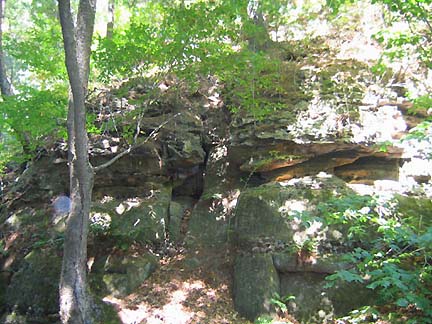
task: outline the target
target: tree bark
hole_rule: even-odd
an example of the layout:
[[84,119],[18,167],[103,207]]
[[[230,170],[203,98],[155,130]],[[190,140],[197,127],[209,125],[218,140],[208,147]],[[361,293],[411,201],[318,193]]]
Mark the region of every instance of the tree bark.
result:
[[113,35],[114,23],[115,16],[114,18],[115,2],[115,0],[109,0],[108,3],[108,18],[106,34],[106,38],[108,39],[112,39]]
[[269,45],[271,41],[268,32],[263,15],[261,8],[260,0],[249,0],[247,8],[247,13],[250,20],[254,28],[252,28],[247,36],[248,40],[248,47],[250,51],[257,52],[262,51],[266,49]]
[[[63,260],[59,291],[60,295],[60,315],[62,323],[73,324],[88,324],[93,323],[92,315],[90,309],[90,300],[87,288],[86,278],[87,268],[87,239],[89,223],[89,217],[94,176],[94,172],[106,168],[138,146],[133,146],[106,163],[95,168],[90,165],[88,151],[88,139],[86,129],[86,118],[85,99],[88,87],[90,54],[96,7],[96,0],[79,0],[76,29],[73,22],[70,5],[70,0],[58,0],[59,13],[65,51],[65,58],[71,91],[68,115],[68,130],[70,189],[71,207],[66,226],[64,242]],[[146,138],[145,143],[161,128],[170,121],[168,119]],[[135,142],[140,132],[138,122]],[[178,113],[171,118],[178,117]]]
[[3,47],[3,25],[5,8],[6,0],[0,0],[0,86],[1,94],[4,98],[5,97],[13,95],[13,93],[11,85],[6,75],[5,61]]
[[86,119],[85,100],[88,84],[91,39],[93,34],[96,0],[79,0],[76,29],[73,22],[70,5],[70,0],[58,0],[59,13],[65,51],[65,58],[71,91],[68,115],[69,171],[70,175],[70,195],[72,203],[65,231],[64,249],[62,269],[60,284],[60,315],[63,323],[83,324],[92,323],[89,306],[90,302],[88,296],[86,275],[87,271],[87,241],[89,217],[93,184],[93,171],[89,161],[88,150],[88,139],[86,129]]

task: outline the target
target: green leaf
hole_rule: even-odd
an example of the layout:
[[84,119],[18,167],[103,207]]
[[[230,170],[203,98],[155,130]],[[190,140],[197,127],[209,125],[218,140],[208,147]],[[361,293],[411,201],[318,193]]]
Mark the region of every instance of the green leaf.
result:
[[338,278],[344,281],[349,282],[356,282],[360,283],[364,282],[364,279],[359,275],[351,271],[345,270],[341,270],[337,272],[337,274]]
[[404,298],[399,298],[396,302],[395,304],[400,307],[407,307],[409,304],[408,300]]

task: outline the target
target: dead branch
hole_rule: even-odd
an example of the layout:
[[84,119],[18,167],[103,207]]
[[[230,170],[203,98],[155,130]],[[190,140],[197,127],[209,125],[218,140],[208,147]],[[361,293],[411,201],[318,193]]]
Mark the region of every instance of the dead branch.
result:
[[177,113],[162,123],[157,127],[148,135],[144,141],[138,143],[138,138],[140,131],[141,122],[143,116],[141,115],[138,121],[134,138],[134,144],[130,145],[128,149],[120,153],[108,161],[100,165],[92,168],[95,173],[110,166],[118,160],[131,152],[135,149],[147,143],[150,139],[154,138],[159,131],[161,129],[172,120],[181,115],[181,113]]

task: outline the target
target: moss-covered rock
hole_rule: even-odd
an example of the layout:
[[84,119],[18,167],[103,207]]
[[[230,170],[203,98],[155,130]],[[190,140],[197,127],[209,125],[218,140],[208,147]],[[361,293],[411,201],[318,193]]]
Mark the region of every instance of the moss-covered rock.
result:
[[53,314],[58,312],[59,305],[58,286],[60,277],[61,265],[61,257],[54,252],[50,250],[35,249],[25,257],[19,270],[12,276],[10,284],[6,291],[6,303],[9,309],[15,309],[22,314],[28,314],[36,316],[47,314]]
[[313,272],[291,272],[280,274],[281,286],[281,296],[293,296],[294,298],[288,304],[289,313],[295,316],[300,322],[305,324],[320,323],[332,323],[334,318],[342,316],[357,308],[366,305],[373,304],[376,298],[375,294],[370,290],[359,284],[353,283],[341,283],[340,285],[329,288],[326,287],[327,281],[325,280],[326,274]]
[[303,272],[308,272],[327,275],[327,274],[331,274],[339,270],[350,268],[350,264],[344,261],[342,257],[337,255],[330,255],[313,260],[313,262],[300,262],[303,260],[299,260],[299,255],[294,255],[287,253],[273,253],[273,261],[275,266],[278,271],[282,273]]
[[[236,308],[243,315],[250,318],[272,311],[264,301],[276,291],[282,296],[295,296],[294,300],[289,303],[290,313],[294,314],[303,323],[326,323],[334,319],[335,314],[342,315],[353,309],[371,303],[371,295],[366,288],[358,285],[347,284],[336,288],[326,288],[325,277],[339,270],[348,269],[351,265],[343,261],[342,254],[349,249],[352,243],[347,234],[347,227],[331,218],[333,214],[322,209],[321,203],[327,201],[338,201],[339,208],[355,208],[354,203],[362,206],[363,200],[352,198],[353,193],[341,179],[323,174],[316,177],[306,177],[279,183],[270,183],[246,190],[240,195],[235,218],[236,222],[235,235],[239,252],[236,257],[234,275],[234,295]],[[280,292],[275,284],[279,279],[281,283]],[[356,296],[352,298],[347,298],[351,294]]]
[[159,266],[158,258],[151,254],[135,255],[122,254],[112,254],[98,259],[93,266],[90,279],[92,290],[100,295],[107,295],[109,294],[116,297],[123,297],[131,293],[143,283]]
[[93,298],[93,302],[91,306],[91,310],[93,318],[94,323],[97,324],[121,324],[122,322],[113,306],[104,302],[96,297],[97,298]]
[[[271,183],[248,189],[240,195],[235,217],[236,221],[236,238],[240,246],[247,246],[263,237],[268,237],[288,243],[296,241],[296,235],[300,241],[307,238],[319,240],[325,239],[323,234],[331,230],[322,221],[312,218],[313,214],[317,214],[316,207],[319,203],[333,197],[341,196],[351,192],[344,182],[334,177],[324,175],[320,177],[307,177],[284,183]],[[327,235],[325,240],[333,240],[332,235]],[[338,239],[343,240],[343,236]]]
[[218,248],[228,241],[229,234],[228,232],[229,228],[229,217],[222,203],[222,199],[217,198],[215,199],[200,200],[194,207],[189,224],[186,242],[190,247],[195,247]]
[[227,242],[230,235],[230,227],[232,214],[236,204],[238,193],[237,189],[240,185],[230,172],[233,172],[227,159],[227,148],[224,143],[215,147],[210,150],[206,168],[203,192],[199,200],[194,207],[190,218],[186,240],[189,246],[195,247],[204,246],[208,248],[214,247],[218,249]]
[[253,320],[261,314],[268,313],[273,311],[273,306],[270,300],[276,293],[279,294],[280,286],[278,274],[273,264],[272,255],[254,255],[250,256],[237,256],[234,267],[234,276],[233,289],[234,303],[237,310],[244,316],[249,319]]
[[124,245],[130,244],[135,241],[142,244],[150,242],[156,243],[164,240],[166,236],[166,227],[171,196],[171,188],[166,186],[161,186],[159,189],[151,190],[150,196],[143,198],[138,197],[122,200],[116,199],[112,197],[105,197],[101,200],[93,204],[91,215],[91,227],[94,231],[103,233],[115,239],[117,244]]
[[188,222],[187,215],[191,212],[193,205],[193,199],[184,195],[183,197],[177,197],[171,201],[169,209],[169,220],[168,227],[169,237],[171,241],[178,242],[182,241],[184,238],[185,232],[187,225],[186,223]]

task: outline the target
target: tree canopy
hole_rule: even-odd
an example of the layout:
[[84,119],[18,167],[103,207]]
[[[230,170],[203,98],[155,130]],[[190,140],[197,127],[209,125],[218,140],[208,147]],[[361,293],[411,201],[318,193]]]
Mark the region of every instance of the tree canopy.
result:
[[[292,33],[303,33],[308,21],[315,19],[320,15],[329,21],[351,19],[348,7],[359,2],[342,0],[312,1],[298,4],[284,1],[241,1],[220,0],[216,1],[136,1],[132,3],[121,1],[115,1],[116,22],[110,37],[106,37],[105,10],[101,6],[98,14],[97,35],[93,43],[91,81],[94,86],[153,71],[160,74],[170,72],[192,81],[198,75],[216,75],[222,82],[242,85],[236,88],[236,100],[230,104],[234,112],[243,109],[253,110],[257,116],[276,111],[284,103],[260,98],[259,93],[267,91],[269,85],[283,74],[282,59],[261,49],[272,47],[273,42],[290,42],[300,35]],[[8,0],[5,4],[5,20],[3,28],[3,49],[6,65],[6,74],[17,94],[1,105],[2,113],[1,131],[10,135],[3,138],[3,144],[18,152],[28,145],[33,150],[42,146],[40,140],[42,134],[52,138],[66,133],[60,129],[64,127],[65,111],[57,103],[66,101],[66,70],[61,59],[63,51],[55,1],[20,1]],[[375,66],[377,73],[384,73],[391,62],[414,58],[427,69],[431,63],[431,43],[430,1],[414,1],[372,1],[373,4],[381,5],[388,28],[381,30],[372,36],[385,47],[384,55]],[[306,34],[303,40],[287,45],[296,49],[314,36]],[[413,94],[413,99],[423,103],[429,98],[425,93]],[[275,96],[287,92],[287,88],[275,90]],[[392,27],[405,23],[400,31]],[[31,110],[21,108],[29,104],[33,105]],[[3,166],[9,157],[0,158]],[[25,144],[22,133],[27,137]]]

